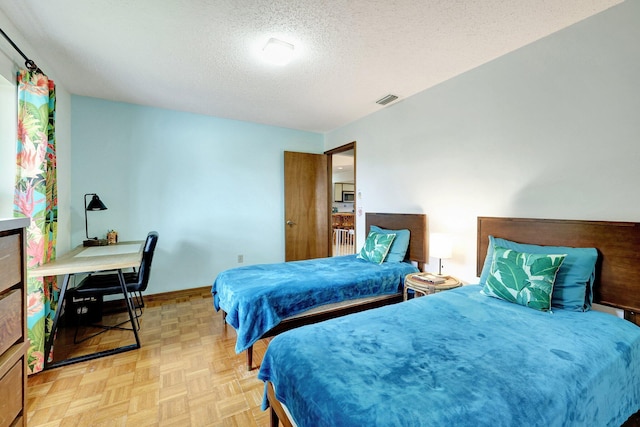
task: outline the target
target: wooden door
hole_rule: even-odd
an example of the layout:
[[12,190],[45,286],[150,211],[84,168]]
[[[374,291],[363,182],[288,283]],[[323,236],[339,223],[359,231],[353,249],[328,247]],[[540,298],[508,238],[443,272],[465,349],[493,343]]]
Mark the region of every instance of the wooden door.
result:
[[285,261],[291,261],[324,257],[330,256],[329,247],[329,185],[327,156],[323,154],[315,154],[284,151],[285,233]]

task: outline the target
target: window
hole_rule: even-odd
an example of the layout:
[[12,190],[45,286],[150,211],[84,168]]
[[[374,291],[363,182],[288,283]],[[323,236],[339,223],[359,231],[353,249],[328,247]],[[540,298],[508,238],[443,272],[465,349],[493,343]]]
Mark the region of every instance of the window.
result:
[[14,186],[16,171],[15,151],[16,119],[17,115],[16,96],[16,87],[0,74],[0,217],[13,217],[13,202]]

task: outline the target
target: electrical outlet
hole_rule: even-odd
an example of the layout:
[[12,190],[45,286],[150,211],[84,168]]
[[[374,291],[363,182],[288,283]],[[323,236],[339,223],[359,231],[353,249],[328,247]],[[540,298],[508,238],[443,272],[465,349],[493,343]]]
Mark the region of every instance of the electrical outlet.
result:
[[244,257],[241,253],[240,255],[238,255],[237,259],[238,261],[236,262],[240,263],[243,263]]

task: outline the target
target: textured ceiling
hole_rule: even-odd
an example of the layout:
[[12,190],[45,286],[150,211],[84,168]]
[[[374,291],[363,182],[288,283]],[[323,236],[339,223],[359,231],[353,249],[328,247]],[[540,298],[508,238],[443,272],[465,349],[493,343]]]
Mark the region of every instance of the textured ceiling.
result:
[[[244,0],[0,0],[0,8],[36,51],[26,53],[60,84],[74,94],[318,132],[327,132],[383,108],[374,102],[391,92],[403,99],[613,6],[623,0]],[[259,54],[269,37],[276,37],[295,45],[295,57],[289,65],[281,68],[264,62]]]

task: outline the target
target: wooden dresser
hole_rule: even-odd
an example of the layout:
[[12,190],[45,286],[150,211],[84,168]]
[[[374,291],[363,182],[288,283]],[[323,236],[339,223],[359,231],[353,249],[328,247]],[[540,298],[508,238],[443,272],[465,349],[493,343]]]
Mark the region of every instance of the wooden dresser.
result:
[[30,223],[28,218],[0,219],[0,427],[11,426],[26,426],[25,404],[26,400],[26,352],[28,345],[28,341],[26,333],[26,267],[25,244],[25,228]]

